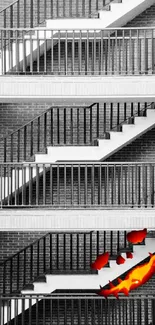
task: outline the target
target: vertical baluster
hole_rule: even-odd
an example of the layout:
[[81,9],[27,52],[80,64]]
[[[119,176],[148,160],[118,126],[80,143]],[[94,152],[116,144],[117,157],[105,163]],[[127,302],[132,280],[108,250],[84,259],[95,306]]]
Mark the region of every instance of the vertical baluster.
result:
[[41,24],[40,23],[40,0],[37,0],[37,25]]
[[70,237],[70,270],[72,270],[72,255],[73,243],[73,239],[72,238],[73,234],[71,232]]
[[74,72],[75,55],[75,38],[73,37],[75,37],[74,33],[75,33],[73,30],[72,39],[72,74],[74,75],[75,70]]
[[120,248],[120,233],[121,232],[117,231],[117,252],[119,252]]
[[46,9],[47,5],[46,0],[44,0],[44,20],[46,20],[47,19],[46,14]]
[[120,105],[121,104],[117,103],[117,131],[120,131],[119,125],[120,123]]
[[44,116],[44,146],[46,149],[47,143],[47,113],[45,113]]
[[81,172],[80,163],[78,166],[78,206],[82,205],[81,204],[81,200],[80,193],[81,193],[80,188],[81,187],[80,184],[80,177],[81,175],[80,170]]
[[84,247],[83,245],[84,249],[84,270],[86,270],[86,233],[84,233]]
[[70,141],[72,145],[73,143],[73,110],[71,107],[70,112]]
[[50,204],[53,205],[53,168],[51,164],[50,165]]
[[97,257],[99,254],[99,248],[100,238],[99,234],[100,235],[99,231],[98,230],[96,234],[97,238]]
[[46,168],[44,163],[43,166],[43,205],[46,205]]
[[109,167],[108,163],[106,167],[107,171],[107,182],[106,183],[107,187],[106,191],[107,195],[107,200],[106,204],[109,205]]
[[[6,37],[6,31],[3,32],[2,30],[3,37],[2,35],[2,38],[4,37],[4,42],[3,44],[3,39],[2,39],[2,43],[3,47],[2,47],[4,50],[4,52],[2,50],[2,53],[4,53],[4,70],[4,75],[7,71],[6,70],[6,39],[7,35]],[[6,8],[4,11],[4,28],[6,28]]]
[[99,103],[97,103],[97,128],[96,126],[97,130],[97,138],[101,137],[100,136],[100,132],[99,123],[100,119],[99,112],[100,114],[99,107]]
[[[32,325],[32,298],[29,298],[29,325]],[[17,306],[18,306],[18,305],[17,304]],[[17,313],[17,315],[18,315],[18,314]]]
[[151,61],[152,69],[151,74],[154,74],[154,64],[155,66],[154,57],[154,41],[153,30],[151,30]]
[[51,0],[51,19],[55,18],[54,17],[53,12],[53,0]]
[[44,30],[44,73],[48,72],[47,71],[47,56],[46,58],[47,51],[47,47],[46,34],[46,30]]
[[137,40],[136,38],[137,46],[137,62],[136,63],[137,67],[136,71],[137,69],[137,73],[138,75],[140,71],[138,70],[140,70],[139,67],[140,64],[139,59],[139,30],[137,30]]
[[45,274],[46,270],[46,236],[44,236],[43,241],[43,259],[44,257],[43,262],[43,269]]
[[4,65],[3,67],[5,53],[4,52],[4,39],[3,41],[4,35],[4,31],[1,30],[1,50],[2,48],[1,53],[1,63],[2,75],[4,75],[6,71],[5,72]]
[[83,0],[82,3],[82,17],[85,18],[85,0]]
[[33,28],[33,0],[30,0],[30,28]]
[[65,107],[63,111],[64,113],[64,120],[63,118],[64,122],[64,144],[66,144],[66,109]]
[[91,0],[89,0],[89,17],[91,17],[91,9],[92,11],[91,6]]
[[53,74],[53,54],[54,56],[53,51],[53,47],[54,49],[53,42],[53,31],[51,31],[51,74]]
[[79,16],[79,12],[78,3],[80,1],[76,0],[76,15],[77,19]]
[[90,143],[92,143],[92,105],[90,108]]
[[73,207],[74,203],[74,178],[73,169],[73,165],[71,165],[71,204]]
[[94,205],[95,203],[95,201],[94,198],[95,200],[94,196],[95,192],[94,194],[95,191],[94,186],[94,165],[92,165],[91,168],[91,205]]
[[114,59],[115,65],[116,74],[119,74],[119,70],[118,59],[118,40],[117,29],[115,32],[115,55]]
[[37,32],[37,73],[41,72],[40,71],[40,41],[39,34],[39,30],[35,31]]
[[37,276],[41,275],[40,274],[40,242],[38,239],[37,248]]
[[59,270],[59,235],[57,232],[56,236],[57,240],[56,238],[57,247],[56,251],[57,259],[57,270]]
[[94,49],[93,53],[94,51],[94,56],[93,69],[95,76],[97,74],[96,67],[96,32],[94,29]]
[[26,249],[24,249],[24,262],[23,275],[23,286],[25,286],[26,282],[26,263],[27,265],[26,260]]
[[113,231],[110,231],[110,255],[113,256]]
[[56,169],[57,167],[57,204],[59,207],[60,203],[60,184],[59,175],[60,177],[59,165],[57,165]]
[[12,292],[12,257],[10,260],[10,295]]
[[60,144],[60,137],[59,134],[60,136],[59,123],[59,108],[57,108],[57,144]]
[[85,166],[85,188],[84,192],[85,200],[85,208],[87,205],[87,188],[88,184],[87,179],[87,163]]
[[106,231],[104,231],[104,252],[106,252]]
[[61,54],[60,51],[61,53],[61,49],[60,46],[61,48],[60,37],[60,29],[58,32],[58,76],[60,74],[61,70],[61,63],[60,58],[61,60]]
[[39,167],[37,163],[35,167],[36,171],[36,206],[40,205],[39,204]]
[[124,122],[127,118],[126,113],[127,105],[128,104],[124,103]]
[[77,244],[77,245],[76,249],[77,247],[76,251],[77,255],[76,253],[77,257],[77,270],[79,270],[79,233],[76,234]]
[[32,203],[32,169],[31,164],[28,164],[29,168],[29,205],[33,204]]
[[23,19],[24,17],[24,28],[28,27],[27,26],[26,22],[27,18],[27,13],[26,0],[24,0],[24,4],[23,9],[24,15]]
[[79,38],[78,47],[78,51],[79,65],[79,75],[83,74],[82,73],[81,59],[82,51],[82,36],[81,38],[82,33],[80,29],[79,34],[80,34]]
[[31,140],[30,153],[31,158],[33,155],[33,120],[31,123]]
[[122,207],[123,205],[123,200],[124,202],[123,197],[123,166],[122,163],[120,167],[121,167],[120,184],[120,203]]
[[102,168],[101,163],[98,168],[98,205],[101,206],[102,206]]
[[51,139],[51,143],[53,146],[53,108],[51,108],[51,133],[50,131]]
[[131,204],[130,193],[130,179],[131,181],[130,176],[130,164],[128,164],[128,167],[127,176],[128,174],[127,179],[128,185],[127,192],[128,190],[127,197],[127,205],[131,206],[129,205]]
[[113,126],[113,103],[111,103],[110,108],[110,130],[112,130]]
[[67,203],[66,195],[67,191],[66,186],[67,185],[66,178],[66,165],[64,165],[64,204],[66,207]]
[[30,32],[30,71],[32,74],[33,70],[33,44],[32,33],[32,29]]
[[77,144],[79,144],[80,143],[79,138],[79,108],[77,108]]
[[50,233],[50,271],[52,271],[52,250],[53,252],[52,247],[52,233]]
[[[68,41],[67,40],[68,34],[66,29],[65,36],[65,75],[69,74],[68,73]],[[64,7],[65,9],[65,6]]]
[[[25,36],[26,32],[24,30],[22,33],[22,43],[23,57],[23,73],[26,73],[26,53],[25,40]],[[13,64],[13,62],[11,65],[12,68]]]
[[104,112],[103,125],[103,133],[106,133],[106,103],[104,103]]
[[110,56],[111,52],[111,44],[110,31],[108,31],[108,62],[107,60],[108,67],[108,71],[110,74],[110,60],[111,54]]
[[[101,47],[100,54],[100,69],[99,67],[100,71],[100,74],[103,74],[103,30],[101,30],[101,44],[100,49]],[[106,61],[106,56],[105,59]]]
[[122,33],[122,42],[123,52],[122,56],[123,54],[123,59],[122,66],[123,70],[122,73],[125,74],[125,37],[124,32],[125,32],[123,28]]
[[91,230],[90,235],[90,266],[92,263],[92,237],[93,233]]
[[37,122],[37,152],[40,152],[40,117],[38,117]]
[[83,109],[84,119],[83,117],[84,123],[84,129],[83,127],[84,133],[84,144],[86,144],[86,108]]
[[34,280],[33,279],[33,256],[34,258],[33,253],[33,245],[31,245],[30,248],[30,281]]
[[[4,138],[4,164],[6,161],[6,159],[7,155],[6,157],[7,149],[7,138]],[[2,169],[2,166],[1,167]]]

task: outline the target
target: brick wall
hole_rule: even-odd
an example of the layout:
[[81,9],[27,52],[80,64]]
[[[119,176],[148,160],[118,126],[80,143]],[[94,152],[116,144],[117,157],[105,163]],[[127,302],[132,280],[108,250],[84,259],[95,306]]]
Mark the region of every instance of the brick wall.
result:
[[140,137],[114,154],[105,161],[109,161],[126,162],[150,162],[154,162],[155,156],[155,128],[152,129],[145,134]]

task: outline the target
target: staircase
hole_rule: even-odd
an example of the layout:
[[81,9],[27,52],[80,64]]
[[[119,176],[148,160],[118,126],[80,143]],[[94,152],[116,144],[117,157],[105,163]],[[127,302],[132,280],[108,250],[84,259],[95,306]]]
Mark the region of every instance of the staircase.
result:
[[[13,32],[8,32],[8,40],[6,41],[1,40],[2,42],[2,57],[0,61],[0,75],[7,73],[25,71],[28,66],[32,66],[34,61],[38,60],[38,52],[40,57],[41,56],[46,54],[44,53],[51,49],[53,50],[54,46],[61,40],[66,39],[69,37],[74,40],[79,40],[81,36],[79,32],[77,32],[79,28],[79,19],[75,19],[74,21],[70,19],[60,20],[51,20],[49,19],[45,21],[46,30],[42,30],[38,28],[35,32],[33,29],[30,33],[29,30],[21,32],[19,32],[20,40],[18,41],[17,33],[13,33],[13,35],[10,34]],[[110,6],[112,11],[103,11],[99,12],[99,19],[84,19],[80,21],[80,30],[84,31],[93,28],[99,31],[105,28],[110,27],[118,27],[122,26],[126,23],[131,20],[153,4],[154,4],[155,0],[150,0],[149,2],[146,0],[123,0],[123,3],[112,3]],[[70,29],[75,30],[74,34],[73,36],[73,32],[69,32]],[[11,49],[11,61],[10,58],[10,47]],[[10,37],[12,37],[12,41],[10,44]],[[6,49],[3,52],[3,47]],[[89,31],[90,35],[92,33]]]
[[64,148],[60,147],[47,147],[47,154],[35,154],[35,163],[46,163],[60,161],[95,161],[99,160],[102,161],[108,158],[113,154],[136,139],[150,130],[155,126],[155,110],[147,108],[147,116],[138,116],[134,117],[134,124],[122,124],[122,131],[118,132],[110,131],[110,139],[97,139],[96,143],[96,147],[89,146],[85,147],[66,147],[64,152]]
[[[50,166],[46,165],[46,171],[44,168],[43,163],[48,164],[65,161],[66,162],[89,162],[101,160],[105,159],[149,130],[155,126],[155,117],[154,104],[149,105],[147,108],[145,104],[140,110],[140,105],[138,105],[138,110],[128,118],[114,128],[123,132],[113,132],[115,131],[104,132],[106,129],[105,124],[102,132],[103,136],[99,135],[99,125],[97,128],[98,139],[95,140],[90,131],[90,139],[95,146],[85,146],[86,142],[86,138],[81,144],[81,146],[73,145],[73,138],[71,135],[71,141],[67,147],[66,142],[66,123],[64,126],[64,142],[63,146],[59,146],[60,140],[59,110],[53,111],[54,108],[51,108],[28,124],[15,132],[9,137],[4,140],[4,152],[5,162],[10,150],[11,156],[11,161],[14,161],[14,153],[17,145],[17,152],[18,162],[22,161],[22,157],[30,161],[30,155],[27,156],[27,152],[33,154],[31,158],[35,157],[35,163],[40,164],[40,166],[36,166],[28,163],[23,164],[23,167],[11,165],[4,165],[1,171],[1,187],[0,196],[2,200],[6,198],[8,202],[15,196],[15,205],[17,193],[22,192],[22,196],[18,200],[22,202],[23,193],[25,184],[30,193],[32,189],[32,181],[34,181],[33,188],[33,195],[35,192],[35,186],[36,186],[40,176],[41,187],[43,187],[43,192],[47,190],[46,196],[49,196],[50,186],[49,181],[50,175],[52,175],[52,181],[55,186],[52,196],[55,197],[57,185],[55,177],[56,173],[51,174]],[[86,111],[88,111],[92,117],[92,110],[97,114],[94,121],[90,119],[91,131],[92,123],[99,121],[99,105],[93,104],[93,106],[81,108],[81,112],[84,112],[84,136],[86,133]],[[57,111],[57,118],[55,121],[58,128],[57,133],[57,139],[56,146],[54,146],[53,138],[53,131],[49,129],[55,125],[53,117]],[[154,197],[153,189],[150,188],[149,193],[145,195],[147,197],[140,196],[143,201],[149,202],[148,196]],[[45,129],[42,130],[44,137],[37,143],[35,139],[39,137],[40,139],[40,125],[44,122]],[[106,186],[108,186],[109,196],[114,195],[112,188],[107,184],[103,190],[107,192]],[[26,136],[28,130],[31,135],[31,142],[29,147]],[[122,168],[124,180],[125,181],[127,173],[126,166],[119,167]],[[120,183],[119,169],[115,176]],[[47,154],[40,153],[35,154],[37,150],[42,152],[46,150],[47,147]],[[74,134],[75,130],[71,122],[71,133]],[[47,120],[52,120],[52,125],[46,125]],[[73,108],[68,108],[71,114],[73,120]],[[112,182],[111,174],[107,174],[109,178],[108,182]],[[25,147],[20,147],[19,138],[23,146],[23,140],[25,144]],[[81,137],[80,128],[78,125],[78,136]],[[79,117],[79,108],[75,108],[76,111]],[[66,108],[63,112],[66,121]],[[43,178],[47,184],[46,190],[45,189]],[[53,146],[47,146],[51,140]],[[36,130],[33,136],[32,130],[34,130],[36,125]],[[135,185],[131,182],[131,186],[133,189]],[[126,192],[126,195],[130,197],[130,193]],[[104,165],[104,173],[107,167]],[[83,123],[82,119],[78,124]],[[61,184],[62,185],[65,191],[65,185]],[[139,205],[143,204],[140,200]],[[82,182],[82,188],[85,186]],[[133,122],[134,119],[134,124],[128,124]],[[65,165],[61,167],[65,169]],[[62,175],[62,179],[66,176]],[[134,193],[137,193],[136,188]],[[41,188],[38,190],[42,192]],[[22,140],[23,135],[24,135],[24,139]],[[89,120],[87,120],[89,126]],[[30,196],[27,191],[27,195]],[[34,196],[32,201],[34,201]]]
[[[21,293],[26,296],[38,294],[50,294],[56,290],[92,290],[98,290],[100,285],[103,287],[107,285],[109,281],[112,281],[126,272],[141,262],[148,257],[148,252],[155,252],[155,246],[154,239],[150,238],[145,238],[145,244],[137,245],[133,245],[133,247],[119,248],[118,254],[122,253],[122,256],[126,257],[124,251],[133,251],[133,259],[127,259],[123,265],[117,265],[115,260],[116,256],[111,256],[110,260],[108,265],[96,274],[74,275],[57,275],[51,274],[50,275],[48,271],[44,276],[40,276],[37,281],[33,282],[33,286],[27,286],[26,290],[21,290]],[[18,303],[18,307],[15,312],[15,302],[13,299],[11,302],[11,319],[13,319],[16,311],[16,317],[18,309],[18,316],[23,310],[22,302],[19,298]],[[29,308],[29,301],[27,298],[25,301],[25,310]],[[31,305],[33,305],[36,303],[36,299],[32,298]],[[5,312],[5,306],[4,308],[4,318],[7,322],[7,316]],[[95,257],[93,260],[97,259]]]

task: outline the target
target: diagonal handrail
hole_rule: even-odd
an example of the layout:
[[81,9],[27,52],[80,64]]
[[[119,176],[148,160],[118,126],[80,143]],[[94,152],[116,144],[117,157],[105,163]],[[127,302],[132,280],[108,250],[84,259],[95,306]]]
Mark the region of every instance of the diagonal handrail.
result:
[[20,1],[18,0],[13,1],[11,4],[10,4],[4,8],[0,11],[0,14],[4,11],[6,10],[10,7],[14,5],[16,3]]

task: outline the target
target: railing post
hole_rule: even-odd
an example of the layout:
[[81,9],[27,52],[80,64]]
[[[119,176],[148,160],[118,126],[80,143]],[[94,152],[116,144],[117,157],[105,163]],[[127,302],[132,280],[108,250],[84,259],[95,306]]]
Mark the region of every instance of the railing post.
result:
[[30,0],[30,28],[33,28],[33,0]]

